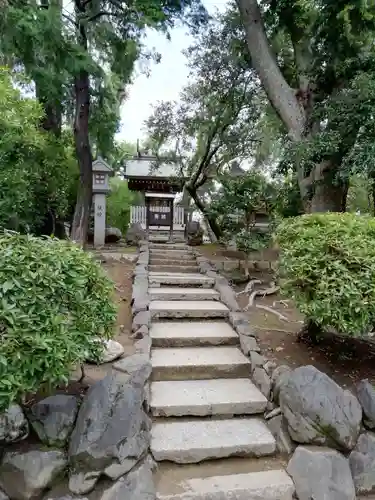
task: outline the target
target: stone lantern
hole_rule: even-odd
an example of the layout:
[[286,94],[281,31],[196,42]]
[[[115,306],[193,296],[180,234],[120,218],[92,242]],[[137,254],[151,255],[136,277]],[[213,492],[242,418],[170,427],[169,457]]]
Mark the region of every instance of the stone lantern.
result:
[[109,165],[100,156],[99,158],[92,163],[93,179],[93,198],[94,220],[94,246],[97,247],[103,246],[105,242],[106,220],[106,195],[110,192],[109,177],[113,175],[113,172]]

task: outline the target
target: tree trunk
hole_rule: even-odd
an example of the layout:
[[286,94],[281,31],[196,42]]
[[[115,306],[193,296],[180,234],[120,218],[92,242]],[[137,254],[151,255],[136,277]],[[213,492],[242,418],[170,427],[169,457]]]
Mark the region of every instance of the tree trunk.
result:
[[[297,92],[288,85],[277,63],[266,35],[261,14],[257,0],[235,0],[240,12],[246,35],[247,44],[253,67],[257,72],[269,100],[286,128],[291,139],[296,142],[301,141],[308,132],[306,125],[311,108],[311,102],[305,108],[297,97]],[[311,175],[306,179],[302,170],[296,164],[298,182],[303,203],[306,212],[343,211],[346,205],[347,183],[334,178],[339,165],[331,165],[330,160],[321,165],[317,165]],[[306,92],[309,83],[304,77],[302,90]],[[298,53],[300,59],[304,54]],[[307,72],[307,68],[303,68],[303,72]]]
[[[87,71],[81,70],[76,76],[74,81],[75,95],[75,112],[74,131],[75,147],[80,169],[80,179],[78,189],[76,205],[73,220],[71,232],[71,239],[83,246],[86,242],[92,201],[92,156],[89,138],[90,89],[89,88],[89,75]],[[79,41],[82,48],[87,52],[87,39],[85,27],[80,24],[79,31]]]
[[186,185],[186,188],[194,201],[198,209],[202,212],[215,236],[219,240],[222,236],[222,231],[215,218],[210,215],[205,205],[199,197],[196,190],[189,185]]

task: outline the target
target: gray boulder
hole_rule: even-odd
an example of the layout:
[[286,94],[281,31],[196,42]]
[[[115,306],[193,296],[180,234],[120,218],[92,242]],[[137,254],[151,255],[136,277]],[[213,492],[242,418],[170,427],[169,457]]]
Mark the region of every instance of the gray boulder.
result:
[[122,233],[121,230],[115,227],[107,227],[105,230],[105,243],[115,243],[120,241],[122,237]]
[[270,394],[271,388],[271,380],[270,378],[264,369],[264,368],[260,367],[256,367],[253,372],[252,375],[253,380],[255,384],[265,397],[268,399]]
[[288,377],[292,371],[287,365],[280,365],[273,371],[271,381],[272,379],[272,391],[273,401],[277,404],[279,404],[279,395],[281,386],[285,383]]
[[22,409],[18,404],[13,404],[5,411],[0,414],[0,443],[13,443],[25,439],[29,434],[29,426]]
[[43,443],[52,446],[64,446],[70,435],[73,429],[78,411],[78,402],[77,397],[61,394],[48,397],[33,405],[30,410],[29,419],[33,428]]
[[67,465],[67,459],[65,453],[59,450],[50,450],[35,449],[25,452],[6,452],[0,467],[0,486],[12,500],[24,500],[33,499],[37,497],[46,489],[50,487],[63,473]]
[[375,388],[367,379],[359,382],[356,387],[357,396],[360,403],[362,407],[364,415],[364,422],[367,427],[371,429],[375,428]]
[[200,225],[198,221],[192,221],[187,224],[186,233],[187,231],[187,244],[191,246],[195,246],[202,245],[203,243],[203,236],[204,232]]
[[141,388],[145,385],[149,378],[151,374],[152,368],[150,360],[148,355],[144,353],[137,353],[122,359],[114,364],[113,368],[123,373],[130,381],[134,385]]
[[294,481],[296,490],[296,494],[299,500],[355,500],[356,497],[354,485],[347,459],[337,451],[325,448],[307,447],[299,446],[294,453],[287,467],[287,471]]
[[0,491],[0,500],[10,500],[8,496],[2,491]]
[[349,457],[349,462],[357,494],[371,493],[375,491],[375,434],[370,433],[366,433],[361,435],[355,448],[351,453]]
[[237,301],[235,292],[226,279],[222,277],[218,277],[215,282],[215,288],[220,294],[221,301],[232,311],[240,311],[241,309]]
[[283,415],[279,414],[267,420],[267,424],[276,441],[277,447],[279,452],[284,454],[289,455],[293,452],[296,446],[291,439],[288,432],[287,425],[286,421]]
[[130,245],[138,245],[139,242],[146,239],[146,232],[142,227],[140,223],[134,223],[129,226],[129,227],[126,233],[125,240],[126,238],[126,243]]
[[302,443],[325,445],[342,450],[349,451],[353,449],[356,444],[361,429],[362,411],[361,406],[354,395],[338,386],[332,379],[312,366],[304,366],[296,369],[287,376],[281,385],[279,397],[281,409],[288,423],[289,432],[293,440]]
[[75,428],[71,436],[69,450],[69,456],[71,467],[71,473],[69,487],[72,492],[78,494],[86,494],[94,487],[98,479],[103,474],[114,481],[132,469],[147,451],[150,439],[150,420],[143,411],[144,391],[140,383],[132,383],[132,377],[114,372],[108,375],[90,388],[80,409]]
[[156,497],[153,481],[151,465],[147,461],[136,469],[131,471],[125,476],[120,479],[109,488],[104,491],[100,496],[100,500],[154,500]]

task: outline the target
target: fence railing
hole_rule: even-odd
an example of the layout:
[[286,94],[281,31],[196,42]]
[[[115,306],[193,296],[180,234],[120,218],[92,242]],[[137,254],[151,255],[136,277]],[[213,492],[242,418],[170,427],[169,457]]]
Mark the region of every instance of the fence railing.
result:
[[[130,223],[139,223],[146,228],[147,206],[131,206],[130,217]],[[173,216],[173,224],[177,226],[184,226],[184,207],[175,206]],[[158,207],[150,206],[150,211],[162,211],[163,207]],[[168,211],[168,206],[164,208]]]

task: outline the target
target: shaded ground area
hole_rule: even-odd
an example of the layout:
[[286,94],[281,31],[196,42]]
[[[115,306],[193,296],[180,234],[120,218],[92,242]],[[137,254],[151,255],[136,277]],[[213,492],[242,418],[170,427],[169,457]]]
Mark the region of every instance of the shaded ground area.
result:
[[[269,358],[274,360],[279,364],[286,364],[292,367],[311,364],[329,375],[342,386],[350,388],[361,379],[366,378],[375,384],[375,344],[330,334],[326,334],[318,346],[310,345],[298,341],[297,336],[302,326],[304,319],[291,301],[283,301],[279,293],[270,296],[256,297],[255,303],[268,306],[278,311],[288,319],[288,321],[280,320],[276,315],[254,307],[249,308],[248,313],[258,337],[262,352]],[[199,251],[210,259],[215,260],[227,258],[242,258],[238,255],[228,257],[228,252],[215,245],[204,245],[199,247]],[[264,281],[258,288],[266,288],[274,279],[272,273],[251,271],[251,278]],[[273,249],[263,254],[261,260],[275,259],[277,254]],[[248,296],[238,295],[238,301],[241,307],[245,307],[248,303]],[[237,292],[241,291],[246,287],[243,285],[234,285]]]

